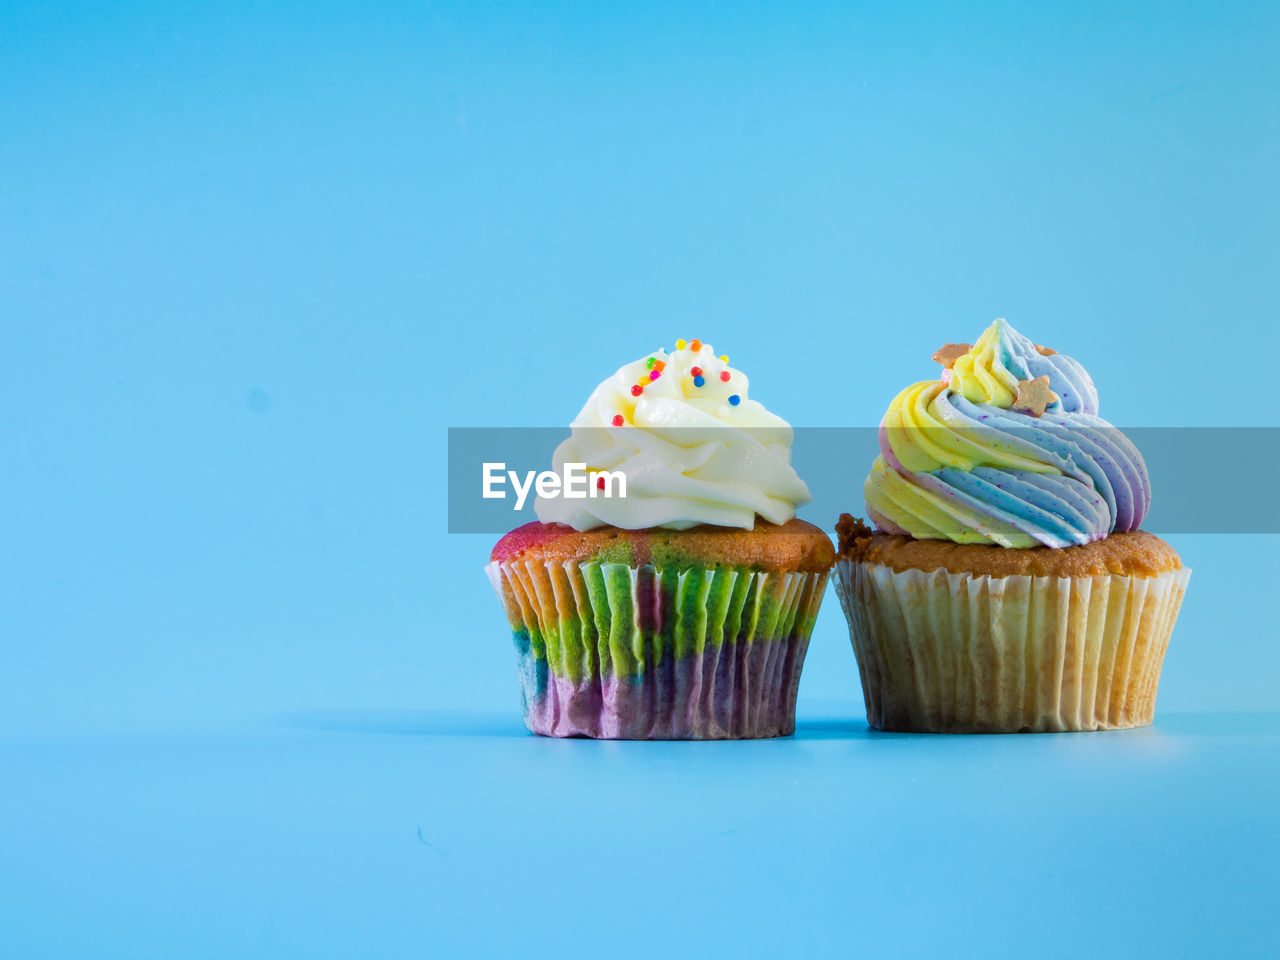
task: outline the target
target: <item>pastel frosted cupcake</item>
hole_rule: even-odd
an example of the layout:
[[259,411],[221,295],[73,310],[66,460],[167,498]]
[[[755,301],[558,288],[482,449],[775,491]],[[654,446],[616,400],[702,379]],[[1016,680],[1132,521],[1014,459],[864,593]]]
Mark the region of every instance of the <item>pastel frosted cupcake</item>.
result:
[[1097,416],[1098,396],[1084,368],[1070,357],[1033,343],[999,319],[973,344],[948,344],[933,355],[944,366],[939,379],[912,384],[893,400],[880,425],[880,454],[864,484],[866,512],[875,529],[845,513],[839,522],[838,590],[849,624],[871,726],[881,729],[944,732],[1076,731],[1142,726],[1152,721],[1162,663],[1190,574],[1168,543],[1139,529],[1150,505],[1150,485],[1143,457],[1123,433]]
[[[552,459],[557,473],[576,463],[588,472],[585,498],[540,497],[535,504],[539,521],[514,529],[495,545],[486,572],[502,601],[515,640],[525,723],[534,734],[620,739],[710,739],[770,737],[793,733],[796,694],[805,654],[835,555],[830,539],[820,529],[795,517],[796,508],[811,498],[790,464],[792,429],[749,395],[747,378],[708,345],[680,340],[672,353],[660,350],[624,366],[595,389]],[[620,496],[616,475],[625,477],[626,496]]]

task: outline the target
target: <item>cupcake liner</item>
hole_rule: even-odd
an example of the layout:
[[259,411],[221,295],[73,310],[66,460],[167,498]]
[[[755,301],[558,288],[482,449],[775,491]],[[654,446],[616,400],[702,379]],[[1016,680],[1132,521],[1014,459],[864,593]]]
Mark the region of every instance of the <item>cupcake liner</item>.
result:
[[490,563],[485,570],[507,613],[517,648],[524,720],[531,732],[551,736],[580,736],[614,739],[715,739],[783,736],[794,732],[795,699],[802,665],[828,574],[764,571],[734,565],[678,570],[615,563],[516,560]]
[[871,726],[885,730],[944,732],[1021,732],[1074,731],[1138,727],[1152,723],[1161,665],[1191,572],[1184,567],[1151,577],[1109,575],[1090,577],[992,576],[917,570],[897,572],[884,565],[842,559],[837,562],[837,591],[847,618]]

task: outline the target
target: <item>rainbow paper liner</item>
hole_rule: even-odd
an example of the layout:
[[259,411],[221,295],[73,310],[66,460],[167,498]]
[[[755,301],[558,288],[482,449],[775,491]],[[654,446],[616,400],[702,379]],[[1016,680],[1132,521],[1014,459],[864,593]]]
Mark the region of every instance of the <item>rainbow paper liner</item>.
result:
[[911,570],[897,573],[885,565],[839,560],[837,590],[848,621],[871,726],[884,730],[931,732],[1027,732],[1080,731],[1139,727],[1152,723],[1161,665],[1191,572],[1185,567],[1150,577],[1122,576],[1074,577],[993,576]]
[[782,736],[794,733],[796,696],[802,665],[829,574],[763,571],[737,565],[678,570],[615,563],[516,560],[490,563],[485,569],[507,612],[517,649],[524,721],[534,734],[619,739],[732,739]]

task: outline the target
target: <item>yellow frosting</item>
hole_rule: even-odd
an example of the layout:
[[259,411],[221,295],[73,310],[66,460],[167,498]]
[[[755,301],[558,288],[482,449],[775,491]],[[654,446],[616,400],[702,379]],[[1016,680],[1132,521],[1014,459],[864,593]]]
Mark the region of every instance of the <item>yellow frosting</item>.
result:
[[1060,473],[1049,452],[996,435],[983,436],[981,443],[976,442],[977,436],[972,422],[964,421],[957,423],[953,410],[945,401],[949,384],[942,381],[921,381],[900,392],[891,403],[883,418],[883,424],[894,455],[907,471],[930,472],[946,467],[967,471],[983,466],[1043,473]]
[[953,362],[955,347],[949,344],[934,357],[949,366],[938,380],[915,382],[893,398],[882,420],[879,456],[863,486],[869,515],[882,530],[961,543],[990,543],[1007,547],[1070,546],[1138,527],[1150,506],[1150,483],[1140,454],[1125,437],[1097,416],[1097,393],[1086,370],[1071,357],[1041,348],[999,319]]
[[1004,365],[1000,355],[1000,331],[997,323],[992,323],[967,353],[956,360],[951,371],[950,389],[974,403],[985,403],[1007,409],[1015,399],[1019,378]]

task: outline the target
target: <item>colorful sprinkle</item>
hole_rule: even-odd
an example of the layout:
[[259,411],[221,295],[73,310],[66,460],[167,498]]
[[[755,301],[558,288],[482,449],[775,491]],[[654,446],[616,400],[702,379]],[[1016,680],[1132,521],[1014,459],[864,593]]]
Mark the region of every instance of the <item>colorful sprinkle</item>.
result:
[[693,380],[695,387],[702,387],[705,383],[705,378],[699,375],[694,377]]
[[741,399],[739,395],[735,394],[730,396],[728,400],[731,405],[735,406],[740,405]]
[[638,384],[631,386],[631,395],[634,397],[639,397],[643,392],[643,387]]
[[731,378],[730,372],[726,370],[721,372],[719,376],[722,382],[728,382]]
[[703,375],[703,369],[699,366],[695,366],[690,369],[691,376],[698,377]]
[[653,369],[659,372],[665,371],[665,364],[662,360],[657,360],[654,365]]
[[687,346],[687,342],[683,339],[679,339],[675,342],[675,346],[677,350],[683,350]]
[[690,342],[689,346],[692,351],[696,353],[700,351],[702,346],[702,342],[698,339],[695,339]]
[[719,358],[721,362],[727,365],[729,364],[729,358],[727,354],[723,354]]
[[599,476],[597,482],[597,488],[602,490],[605,489],[605,479],[603,476]]
[[619,427],[624,425],[625,421],[623,416],[617,413],[612,419],[612,426]]
[[658,362],[657,358],[649,357],[646,362],[647,369],[653,370]]
[[661,376],[661,372],[657,370],[654,370],[649,373],[649,381],[655,381]]

